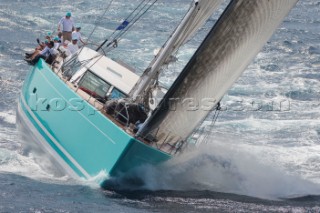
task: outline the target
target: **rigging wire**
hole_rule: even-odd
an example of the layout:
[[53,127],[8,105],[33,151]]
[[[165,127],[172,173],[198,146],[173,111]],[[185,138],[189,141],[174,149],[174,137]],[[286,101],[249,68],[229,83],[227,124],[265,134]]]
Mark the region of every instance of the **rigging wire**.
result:
[[[108,43],[108,48],[111,44],[113,48],[116,48],[118,44],[118,40],[117,39],[119,38],[127,32],[142,16],[143,15],[154,5],[157,0],[154,0],[154,1],[148,8],[147,6],[152,0],[142,0],[136,8],[127,16],[126,20],[130,20],[130,25],[124,31],[120,31],[115,37],[112,42]],[[110,1],[107,6],[102,15],[97,18],[97,20],[102,19],[105,15],[113,2],[113,0],[110,0]],[[88,38],[88,42],[90,40],[97,27],[98,22],[96,20],[94,29],[91,32]],[[81,63],[81,67],[85,66],[90,60],[86,60]],[[100,46],[100,49],[108,40],[107,38]],[[116,30],[110,35],[109,40],[116,31],[117,33],[117,30]],[[76,54],[78,55],[82,52],[83,48]],[[106,55],[105,51],[103,48],[102,50],[105,56]],[[77,63],[74,59],[73,64]],[[97,62],[97,60],[93,65],[89,66],[91,67]],[[59,70],[59,72],[62,68],[62,66]],[[134,21],[131,23],[132,19]],[[135,15],[132,14],[136,13]],[[130,19],[128,18],[133,17]]]
[[[97,20],[102,20],[102,19],[106,14],[112,4],[114,0],[110,0],[105,10],[104,10],[103,14],[96,18],[94,25],[94,27],[89,36],[88,37],[88,42],[89,42],[93,34],[97,28],[99,21]],[[79,62],[83,65],[81,65],[81,69],[83,67],[93,59],[97,57],[95,56],[90,59],[82,61]],[[82,47],[79,52],[76,54],[77,56],[80,55],[83,49]],[[73,60],[73,64],[74,66],[77,63],[76,60]],[[58,72],[62,71],[63,65],[58,71]],[[71,64],[72,62],[70,62],[70,66],[72,66]]]
[[[107,48],[105,50],[106,52],[110,52],[112,48],[111,49],[111,45],[115,42],[119,42],[121,40],[120,38],[127,33],[138,20],[146,13],[150,10],[150,8],[159,0],[154,0],[146,9],[146,6],[153,0],[149,0],[139,11],[138,14],[135,15],[132,20],[134,21],[129,23],[131,24],[123,30],[118,33],[112,40],[112,41],[107,44]],[[142,10],[145,9],[144,11]],[[117,31],[116,29],[115,31]]]
[[[139,16],[139,15],[146,7],[152,0],[148,0],[148,2],[146,2],[138,12],[134,15],[132,19],[128,20],[130,19],[124,19],[128,21],[129,21],[130,24],[133,20],[134,21],[132,25],[129,26],[131,26],[138,20],[139,20],[142,15],[146,12],[147,12],[149,8],[148,7],[146,11],[145,9],[145,12]],[[123,33],[123,31],[119,31],[118,36],[119,38]],[[137,19],[135,18],[138,17]],[[131,14],[133,14],[132,12]],[[126,29],[125,31],[127,31]],[[117,39],[117,36],[116,37]]]
[[209,128],[206,133],[202,141],[205,142],[206,142],[209,137],[209,136],[213,129],[214,125],[215,125],[221,111],[221,106],[219,101],[215,109],[215,112],[211,121],[211,125],[210,123]]
[[[129,19],[132,15],[133,14],[134,14],[141,5],[146,1],[148,1],[146,0],[142,0],[136,8],[123,20],[129,20]],[[113,35],[118,31],[116,30],[114,30],[112,34],[111,34],[107,40],[110,40]],[[140,9],[139,13],[141,11]],[[133,20],[132,18],[131,20]],[[148,0],[149,1],[151,0]]]
[[[142,0],[140,3],[132,13],[130,14],[129,15],[125,20],[128,20],[133,13],[134,15],[134,13],[143,3],[144,2],[147,0]],[[149,0],[149,1],[150,1],[151,0]]]
[[101,16],[97,18],[94,24],[95,26],[91,33],[90,34],[88,38],[88,42],[91,38],[91,37],[95,31],[97,27],[99,22],[101,22],[98,20],[102,20],[102,19],[106,14],[110,7],[113,2],[113,0],[110,0],[110,1],[106,8],[104,12]]
[[[193,133],[189,138],[191,139],[194,138],[195,140],[195,144],[202,143],[202,142],[206,142],[209,136],[213,129],[214,125],[215,125],[221,111],[221,106],[220,102],[218,102],[215,108],[215,111],[211,121],[211,124],[207,125],[210,127],[207,131],[205,131],[205,127],[200,127],[196,130]],[[197,134],[199,135],[198,138],[195,139],[195,135]],[[210,114],[208,114],[207,116],[208,118]],[[205,135],[202,137],[200,136]]]

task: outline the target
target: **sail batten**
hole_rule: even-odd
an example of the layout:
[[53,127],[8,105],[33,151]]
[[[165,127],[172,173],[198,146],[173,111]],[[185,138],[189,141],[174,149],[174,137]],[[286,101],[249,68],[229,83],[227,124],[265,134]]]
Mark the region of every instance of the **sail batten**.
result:
[[262,0],[258,1],[246,0],[232,0],[220,18],[182,72],[173,84],[158,107],[150,118],[146,122],[144,126],[138,133],[140,137],[156,131],[159,144],[169,137],[176,138],[186,139],[192,132],[214,107],[232,85],[239,77],[263,46],[270,38],[275,30],[292,8],[296,4],[298,0]]

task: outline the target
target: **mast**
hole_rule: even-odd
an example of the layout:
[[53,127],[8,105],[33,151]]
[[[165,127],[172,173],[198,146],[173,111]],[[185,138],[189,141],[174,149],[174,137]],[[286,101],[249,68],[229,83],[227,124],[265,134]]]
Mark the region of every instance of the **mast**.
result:
[[137,133],[136,137],[143,137],[150,135],[156,138],[158,145],[168,141],[185,140],[193,131],[205,118],[209,112],[213,109],[258,53],[266,42],[269,40],[273,33],[298,0],[261,0],[257,1],[249,0],[232,0],[229,5],[186,66],[173,84],[151,116],[145,122],[143,126]]
[[[182,20],[179,25],[159,52],[156,57],[145,71],[131,91],[130,90],[129,96],[136,100],[139,96],[143,97],[145,91],[147,91],[148,87],[152,85],[157,78],[160,72],[162,66],[168,58],[174,52],[194,34],[198,30],[200,26],[204,24],[207,19],[211,16],[213,12],[223,0],[194,0],[190,8],[187,13]],[[195,17],[198,16],[200,16],[200,18]]]

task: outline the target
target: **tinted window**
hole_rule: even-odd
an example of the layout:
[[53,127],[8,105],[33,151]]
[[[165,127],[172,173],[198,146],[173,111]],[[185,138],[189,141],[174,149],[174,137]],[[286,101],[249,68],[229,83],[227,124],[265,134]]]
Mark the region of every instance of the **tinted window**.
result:
[[111,99],[115,99],[126,98],[126,95],[116,88],[114,88],[111,93],[110,97]]
[[100,78],[94,74],[88,71],[87,71],[82,78],[79,84],[79,88],[98,100],[102,102],[106,101],[104,99],[107,93],[111,86],[111,85],[104,81]]

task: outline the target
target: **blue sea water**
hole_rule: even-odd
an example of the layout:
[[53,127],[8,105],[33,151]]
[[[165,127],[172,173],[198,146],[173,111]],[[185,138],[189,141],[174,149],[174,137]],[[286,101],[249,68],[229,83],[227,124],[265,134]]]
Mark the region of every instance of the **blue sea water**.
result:
[[[17,100],[24,78],[30,68],[23,60],[24,52],[34,47],[36,37],[42,38],[48,30],[55,33],[58,21],[67,11],[71,11],[76,22],[81,24],[83,37],[89,38],[90,46],[95,46],[111,33],[140,1],[136,0],[129,1],[121,0],[113,1],[107,13],[102,17],[110,1],[95,0],[91,1],[74,1],[0,0],[0,212],[320,212],[320,129],[319,125],[320,107],[319,103],[320,73],[320,0],[308,0],[300,1],[241,77],[222,100],[222,110],[214,128],[210,128],[210,116],[204,123],[205,132],[209,132],[207,140],[196,150],[185,153],[158,167],[144,166],[117,180],[120,186],[115,190],[102,190],[93,181],[75,180],[57,171],[54,166],[44,157],[23,149],[23,144],[28,142],[21,139],[15,123]],[[153,51],[161,46],[189,7],[189,0],[159,0],[153,8],[123,37],[118,48],[111,51],[109,56],[125,62],[141,73],[153,56]],[[205,34],[214,23],[227,3],[224,3],[195,38],[186,44],[177,55],[180,60],[169,68],[161,79],[164,84],[170,84],[200,43]],[[137,186],[130,181],[132,177],[142,179],[145,184]],[[95,32],[90,36],[94,28]]]

